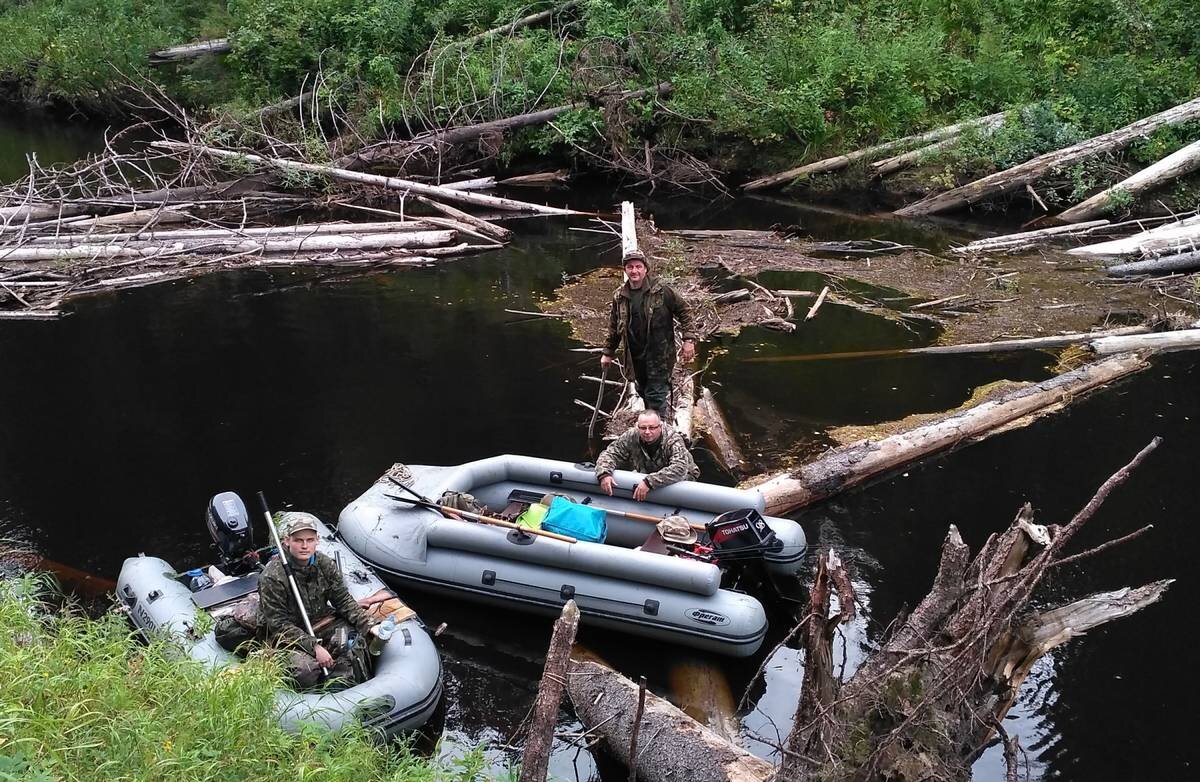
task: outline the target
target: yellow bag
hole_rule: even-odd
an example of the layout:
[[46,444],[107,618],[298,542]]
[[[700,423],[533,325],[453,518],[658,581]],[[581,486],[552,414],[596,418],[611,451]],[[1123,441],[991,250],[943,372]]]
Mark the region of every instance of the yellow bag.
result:
[[516,518],[515,523],[520,526],[529,529],[537,530],[541,528],[543,519],[548,510],[548,506],[540,503],[531,503],[527,509]]

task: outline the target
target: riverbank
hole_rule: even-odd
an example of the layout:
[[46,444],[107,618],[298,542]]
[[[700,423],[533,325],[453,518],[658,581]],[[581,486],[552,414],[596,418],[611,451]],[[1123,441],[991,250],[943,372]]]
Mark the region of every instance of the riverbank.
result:
[[[97,5],[76,0],[35,0],[0,12],[0,34],[10,43],[0,58],[0,79],[25,100],[106,113],[135,97],[139,79],[160,84],[175,100],[200,113],[254,116],[263,106],[303,95],[309,118],[271,131],[305,149],[332,140],[336,147],[564,107],[553,119],[507,129],[454,157],[457,164],[503,170],[532,161],[603,171],[637,182],[718,189],[797,164],[1006,109],[1016,118],[995,134],[979,134],[929,160],[923,173],[883,187],[907,195],[985,170],[995,170],[1192,98],[1200,87],[1194,21],[1185,4],[1172,0],[1115,16],[1081,0],[1023,11],[870,0],[830,3],[663,0],[647,2],[488,0],[380,5],[362,0],[320,0],[311,4],[254,0],[234,5],[203,0],[165,6],[133,0]],[[216,36],[229,39],[231,52],[151,67],[146,57],[158,47]],[[1196,137],[1197,126],[1155,133],[1130,151],[1130,165],[1156,159]],[[1119,164],[1075,166],[1060,185],[1069,192],[1097,189],[1114,176]],[[648,87],[669,82],[671,96],[614,106],[597,97],[607,91]]]
[[[55,593],[48,579],[28,576],[0,580],[0,671],[7,683],[0,695],[0,712],[5,716],[0,731],[0,773],[31,780],[90,780],[108,778],[136,780],[186,779],[200,781],[224,779],[292,780],[316,773],[323,779],[344,781],[369,779],[399,782],[458,773],[419,757],[402,746],[379,747],[361,727],[333,735],[315,731],[291,736],[279,727],[275,713],[275,692],[283,679],[276,659],[254,654],[239,669],[215,676],[196,661],[181,660],[167,643],[138,644],[124,616],[112,611],[94,620],[78,614]],[[468,779],[467,764],[459,771]]]

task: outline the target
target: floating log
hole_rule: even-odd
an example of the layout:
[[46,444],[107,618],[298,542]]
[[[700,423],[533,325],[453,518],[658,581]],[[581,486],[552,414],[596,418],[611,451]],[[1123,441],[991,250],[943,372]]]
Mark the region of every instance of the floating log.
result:
[[1171,254],[1197,249],[1195,244],[1200,243],[1200,214],[1177,222],[1165,224],[1129,237],[1073,248],[1067,251],[1070,255],[1093,257],[1117,257],[1141,255]]
[[232,47],[229,38],[218,38],[198,41],[182,45],[171,47],[153,52],[150,56],[150,62],[155,64],[197,58],[201,56],[212,54],[220,54],[230,52]]
[[560,617],[555,621],[531,718],[529,735],[522,757],[519,782],[545,782],[547,774],[549,757],[560,704],[566,681],[570,658],[580,619],[580,613],[574,600],[567,600],[563,607]]
[[494,189],[497,184],[497,179],[493,176],[487,176],[446,183],[444,183],[440,186],[450,189],[459,190],[485,190]]
[[563,209],[465,191],[452,190],[439,186],[419,183],[393,177],[380,176],[326,166],[278,158],[267,158],[259,155],[220,149],[205,145],[166,141],[155,141],[150,145],[158,148],[198,152],[214,157],[239,160],[289,170],[296,170],[326,175],[332,178],[391,189],[407,191],[436,199],[455,201],[503,210],[535,213],[546,215],[571,215],[580,213],[573,210]]
[[85,243],[59,247],[21,247],[13,249],[0,249],[0,260],[17,261],[31,261],[65,259],[124,258],[150,258],[168,255],[199,254],[222,254],[250,252],[314,252],[336,250],[358,251],[374,249],[391,249],[421,247],[434,247],[450,243],[456,235],[453,230],[404,233],[321,235],[276,239],[257,238],[203,239],[169,243],[138,241],[112,242],[103,244]]
[[870,160],[896,150],[919,145],[923,145],[961,134],[964,130],[991,122],[1003,121],[1004,111],[992,115],[958,123],[919,134],[905,137],[864,149],[811,163],[776,174],[757,179],[743,185],[742,190],[749,192],[781,185],[806,175],[829,172],[843,169],[860,160]]
[[1200,251],[1192,251],[1153,259],[1114,265],[1107,268],[1106,273],[1110,276],[1116,277],[1149,274],[1173,273],[1190,271],[1200,268]]
[[1077,223],[1109,210],[1115,202],[1120,203],[1160,186],[1167,182],[1190,173],[1200,168],[1200,139],[1180,149],[1141,171],[1057,215],[1056,220]]
[[694,426],[721,466],[732,475],[739,476],[744,474],[749,465],[722,411],[708,388],[704,386],[694,406]]
[[500,180],[496,184],[503,186],[534,186],[532,187],[566,184],[570,182],[570,174],[563,169],[553,171],[528,174],[510,177]]
[[360,222],[320,223],[248,228],[234,228],[217,226],[193,229],[157,230],[152,228],[139,232],[69,234],[32,237],[29,241],[39,245],[50,244],[75,244],[84,242],[117,241],[127,240],[160,241],[212,239],[247,237],[276,238],[318,235],[347,235],[367,233],[398,233],[425,232],[437,228],[433,224],[418,220],[390,222]]
[[1200,117],[1200,97],[1107,133],[1065,148],[1041,155],[1023,163],[942,193],[933,195],[897,210],[895,214],[908,217],[932,214],[964,207],[985,199],[1020,188],[1036,180],[1046,173],[1099,154],[1121,148],[1138,139],[1147,136],[1159,127],[1178,124]]
[[1020,421],[1024,424],[1039,416],[1052,412],[1092,390],[1146,368],[1149,364],[1138,355],[1120,354],[1036,384],[1023,387],[938,419],[876,441],[867,440],[833,449],[793,471],[780,472],[755,486],[764,497],[767,514],[784,515],[931,455],[981,440]]
[[1108,220],[1101,219],[1070,225],[1009,234],[977,240],[961,247],[952,248],[951,252],[960,254],[998,252],[1008,251],[1017,246],[1026,246],[1048,239],[1086,233],[1090,229],[1111,224]]
[[1169,352],[1179,350],[1195,349],[1200,346],[1200,329],[1187,329],[1142,335],[1113,336],[1096,339],[1089,343],[1089,348],[1098,355],[1108,355],[1130,351],[1152,350],[1162,352]]
[[816,300],[805,316],[806,321],[810,320],[815,317],[819,309],[828,295],[830,290],[830,286],[824,286],[821,291]]
[[672,704],[650,692],[646,693],[645,705],[638,726],[642,737],[636,758],[628,757],[639,693],[637,685],[603,663],[573,655],[567,681],[567,689],[576,713],[590,732],[598,733],[605,749],[636,773],[636,778],[644,782],[728,782],[732,780],[765,780],[775,771],[771,764],[728,742],[715,732],[701,725]]
[[417,196],[418,201],[454,219],[465,223],[486,236],[498,241],[505,242],[512,238],[512,231],[449,205],[421,196]]
[[[898,171],[906,169],[929,157],[955,146],[961,141],[959,133],[950,137],[922,147],[873,163],[869,167],[869,175],[873,178],[882,178]],[[1005,114],[999,113],[983,118],[974,127],[984,134],[988,134],[1004,124]]]

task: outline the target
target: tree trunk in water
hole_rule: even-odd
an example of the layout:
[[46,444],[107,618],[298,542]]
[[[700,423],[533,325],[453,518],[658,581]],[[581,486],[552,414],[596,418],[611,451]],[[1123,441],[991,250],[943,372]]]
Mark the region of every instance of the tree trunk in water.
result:
[[1114,277],[1191,271],[1200,268],[1200,251],[1192,251],[1153,259],[1114,265],[1107,268],[1105,273]]
[[1021,419],[1050,412],[1094,389],[1148,367],[1147,361],[1135,355],[1121,354],[1037,384],[1024,387],[908,431],[892,435],[877,442],[865,441],[836,448],[793,471],[781,473],[753,487],[763,495],[768,515],[783,515],[829,497],[930,455],[983,439]]
[[1092,351],[1099,355],[1108,355],[1137,350],[1152,350],[1164,352],[1179,350],[1195,349],[1200,346],[1200,329],[1181,330],[1142,335],[1105,337],[1093,341],[1088,345]]
[[1090,257],[1104,257],[1145,256],[1177,253],[1195,250],[1200,237],[1200,216],[1195,216],[1177,222],[1164,225],[1124,238],[1074,248],[1066,252],[1071,255]]
[[1047,172],[1070,165],[1080,160],[1123,147],[1163,126],[1178,124],[1200,117],[1200,97],[1108,133],[1065,148],[1041,155],[1018,165],[940,194],[933,195],[897,210],[895,214],[902,216],[915,216],[932,214],[961,208],[996,195],[1020,188],[1036,180]]
[[1126,179],[1057,215],[1056,220],[1076,223],[1109,210],[1115,203],[1128,198],[1132,199],[1167,182],[1190,173],[1200,168],[1200,141],[1196,141]]
[[[1027,504],[1004,532],[991,535],[974,558],[954,527],[950,526],[930,591],[876,652],[866,659],[845,685],[837,686],[829,644],[835,627],[853,612],[854,599],[849,580],[832,555],[820,557],[809,612],[803,623],[806,652],[805,676],[796,717],[783,748],[783,761],[775,774],[761,765],[736,764],[739,749],[704,736],[702,727],[680,714],[640,725],[642,733],[653,731],[658,749],[649,757],[628,758],[620,749],[628,744],[630,702],[637,695],[634,683],[594,663],[573,664],[569,689],[579,717],[617,755],[647,780],[706,780],[904,782],[970,779],[971,765],[1008,712],[1033,664],[1050,650],[1096,626],[1127,616],[1159,600],[1171,582],[1165,581],[1092,595],[1063,606],[1035,612],[1029,602],[1047,571],[1068,560],[1078,560],[1133,537],[1128,536],[1066,558],[1062,551],[1106,499],[1159,444],[1157,438],[1107,480],[1067,525],[1044,527],[1033,522],[1032,510]],[[840,612],[829,618],[828,601],[836,585]],[[1006,741],[1011,772],[1015,772],[1015,744]]]
[[[634,714],[638,698],[638,686],[601,662],[573,657],[568,678],[568,691],[577,714],[582,722],[599,733],[605,748],[627,766],[635,769],[637,778],[643,782],[741,782],[763,782],[774,772],[771,764],[726,741],[717,734],[693,720],[672,704],[648,691],[640,725],[638,756],[634,760],[628,757]],[[679,775],[686,768],[686,776]]]
[[694,425],[707,445],[711,448],[718,461],[728,472],[739,477],[745,473],[747,466],[745,457],[733,434],[725,417],[709,389],[704,387],[694,406]]
[[571,653],[579,623],[579,611],[574,600],[569,600],[564,604],[560,617],[555,623],[531,719],[529,736],[523,753],[519,782],[544,782],[546,778],[548,761]]

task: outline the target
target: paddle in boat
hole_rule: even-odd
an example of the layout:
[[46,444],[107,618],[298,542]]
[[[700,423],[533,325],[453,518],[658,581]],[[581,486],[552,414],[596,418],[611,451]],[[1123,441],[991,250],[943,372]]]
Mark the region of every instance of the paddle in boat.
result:
[[[211,498],[205,520],[220,553],[219,564],[180,573],[166,560],[142,554],[125,560],[117,580],[117,596],[137,629],[147,637],[169,637],[188,655],[217,670],[240,662],[227,636],[218,641],[218,629],[253,620],[257,603],[257,579],[274,547],[255,550],[250,519],[239,495],[225,491]],[[335,731],[354,719],[386,738],[421,727],[434,712],[441,695],[441,668],[439,655],[421,620],[325,525],[317,521],[321,552],[337,561],[348,590],[356,600],[372,597],[371,609],[381,619],[391,616],[396,623],[395,631],[376,656],[357,655],[356,684],[340,691],[329,688],[303,692],[282,688],[276,695],[276,710],[283,727],[292,732],[309,723]],[[200,625],[212,628],[199,634],[195,631]],[[212,621],[202,619],[206,612]]]
[[[734,656],[749,656],[760,648],[767,630],[766,610],[754,596],[722,587],[722,568],[752,560],[773,576],[793,576],[802,567],[806,543],[802,527],[792,520],[763,516],[764,500],[758,491],[685,481],[652,490],[644,502],[635,502],[627,488],[610,497],[600,490],[591,465],[506,454],[455,466],[395,466],[339,514],[339,535],[360,558],[390,580],[521,611],[557,614],[566,601],[574,598],[587,624]],[[643,477],[640,473],[616,471],[617,486],[632,487]],[[462,502],[468,494],[475,504]]]

